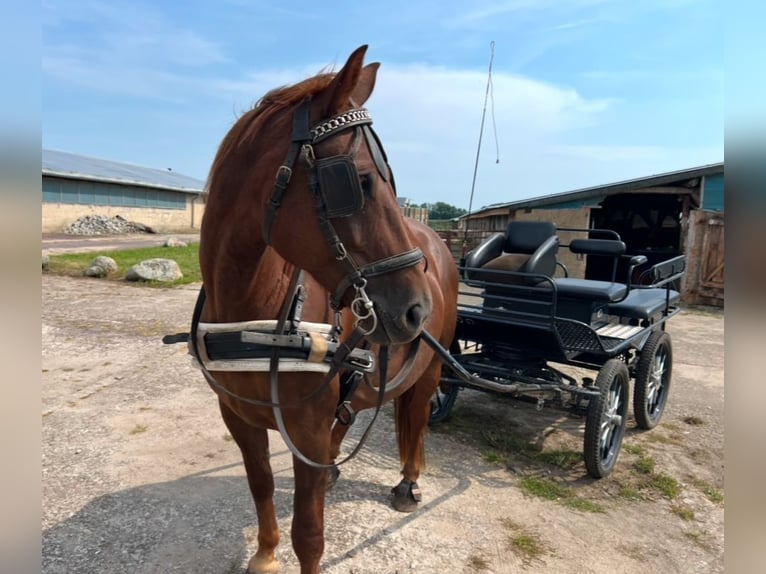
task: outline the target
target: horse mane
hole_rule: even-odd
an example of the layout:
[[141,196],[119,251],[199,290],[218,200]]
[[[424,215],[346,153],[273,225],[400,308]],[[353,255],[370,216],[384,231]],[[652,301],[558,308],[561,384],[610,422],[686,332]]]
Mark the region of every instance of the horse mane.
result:
[[210,171],[206,188],[209,190],[215,177],[235,154],[242,145],[253,141],[257,133],[273,118],[282,112],[308,97],[312,97],[327,87],[336,74],[331,72],[321,72],[316,75],[292,85],[283,86],[270,90],[249,110],[240,116],[222,141],[217,152]]

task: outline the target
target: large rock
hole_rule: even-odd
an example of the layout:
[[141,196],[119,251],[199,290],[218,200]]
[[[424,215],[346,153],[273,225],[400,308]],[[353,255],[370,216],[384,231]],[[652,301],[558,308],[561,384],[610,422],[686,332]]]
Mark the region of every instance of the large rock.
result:
[[142,280],[147,281],[152,280],[166,282],[174,281],[183,277],[183,275],[178,265],[174,260],[158,258],[145,260],[131,267],[126,274],[126,279],[130,281],[137,281]]
[[166,247],[176,248],[181,247],[187,247],[187,243],[178,239],[174,237],[169,237],[166,241],[164,245]]
[[118,266],[113,258],[105,256],[97,256],[90,264],[90,266],[86,269],[85,273],[87,276],[98,277],[104,277],[111,272],[115,272],[118,270]]

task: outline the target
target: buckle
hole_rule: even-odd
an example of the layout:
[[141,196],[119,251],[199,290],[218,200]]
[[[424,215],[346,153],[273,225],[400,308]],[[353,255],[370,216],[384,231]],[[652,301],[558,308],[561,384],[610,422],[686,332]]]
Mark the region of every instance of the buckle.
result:
[[277,183],[281,183],[283,185],[287,185],[291,179],[292,173],[292,169],[285,165],[281,165],[277,170],[276,179]]
[[350,406],[350,401],[345,401],[337,407],[335,415],[339,423],[345,426],[349,426],[354,423],[356,417],[356,413]]

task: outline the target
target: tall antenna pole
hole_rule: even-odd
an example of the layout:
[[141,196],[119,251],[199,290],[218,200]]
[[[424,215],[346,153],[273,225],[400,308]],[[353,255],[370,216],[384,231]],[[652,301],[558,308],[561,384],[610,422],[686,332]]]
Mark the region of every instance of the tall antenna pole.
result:
[[495,42],[491,40],[490,45],[491,52],[488,70],[488,76],[483,109],[482,114],[479,137],[476,155],[469,202],[469,207],[465,222],[464,236],[462,246],[461,260],[465,258],[467,246],[467,241],[469,218],[471,213],[474,194],[481,148],[482,139],[487,107],[487,103],[489,98],[492,81],[492,69],[494,57],[494,52]]

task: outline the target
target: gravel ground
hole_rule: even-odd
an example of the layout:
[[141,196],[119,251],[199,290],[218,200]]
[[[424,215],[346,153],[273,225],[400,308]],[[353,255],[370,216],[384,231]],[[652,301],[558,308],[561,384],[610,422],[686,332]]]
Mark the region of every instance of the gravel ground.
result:
[[[685,312],[670,322],[675,354],[673,388],[662,425],[647,433],[638,432],[631,419],[617,471],[599,482],[586,477],[582,462],[565,471],[519,457],[504,465],[494,461],[478,430],[516,433],[543,445],[544,449],[581,448],[583,421],[550,408],[536,413],[534,405],[470,391],[461,393],[452,419],[427,436],[428,468],[420,480],[423,506],[413,514],[399,514],[389,506],[389,489],[400,479],[390,406],[379,419],[368,443],[358,457],[343,467],[340,481],[327,497],[324,573],[371,574],[465,572],[510,573],[514,572],[677,573],[723,572],[723,501],[711,499],[710,490],[723,494],[723,313]],[[256,537],[255,516],[238,451],[219,417],[215,397],[180,346],[162,346],[161,335],[187,329],[196,291],[194,286],[161,290],[115,282],[42,276],[43,573],[242,573]],[[271,435],[276,484],[276,502],[282,537],[278,556],[285,572],[298,571],[289,540],[292,488],[291,459],[278,435]],[[588,512],[525,494],[521,480],[530,476],[557,480],[584,499],[600,504],[604,512]],[[674,477],[681,489],[673,500],[652,491],[633,499],[625,491],[635,477],[639,451],[655,460],[654,474]],[[358,423],[350,433],[352,440],[361,434]]]

